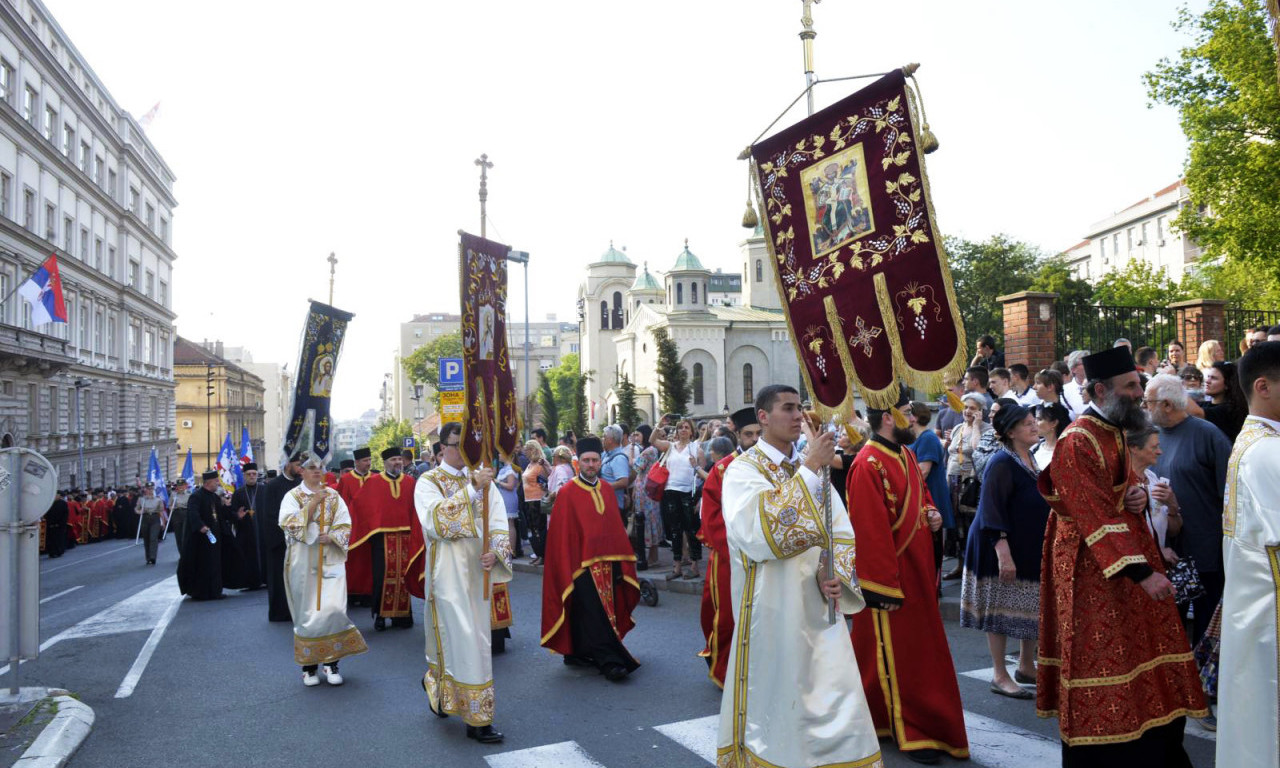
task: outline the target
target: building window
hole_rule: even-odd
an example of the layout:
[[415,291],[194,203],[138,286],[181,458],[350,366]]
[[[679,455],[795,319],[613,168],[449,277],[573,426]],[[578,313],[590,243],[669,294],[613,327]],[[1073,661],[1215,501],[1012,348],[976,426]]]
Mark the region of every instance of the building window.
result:
[[103,341],[104,337],[104,313],[100,310],[95,312],[94,321],[94,351],[100,353],[105,352]]
[[158,301],[163,306],[168,306],[168,284],[164,281],[159,281],[159,294]]
[[45,121],[43,133],[46,139],[51,142],[55,141],[57,118],[57,113],[52,107],[46,106],[45,113]]
[[73,254],[74,222],[70,216],[64,216],[63,244],[63,249],[69,255]]
[[147,227],[154,230],[155,222],[155,211],[154,206],[149,203],[145,204],[145,222]]
[[601,330],[609,330],[609,307],[607,301],[600,301],[600,326]]
[[140,339],[137,325],[131,323],[128,327],[127,332],[127,348],[130,359],[141,359],[141,354]]
[[80,231],[80,257],[82,261],[88,263],[91,256],[89,248],[89,232],[87,228],[82,227]]
[[1129,227],[1126,231],[1126,235],[1127,251],[1132,251],[1134,247],[1134,239],[1135,227]]
[[95,238],[94,249],[94,268],[100,272],[103,270],[103,250],[104,244],[102,238]]
[[624,321],[622,299],[622,293],[615,291],[612,296],[613,307],[612,328],[621,330],[624,326]]
[[7,173],[0,173],[0,214],[6,217],[10,216],[11,178]]
[[683,305],[683,284],[677,282],[676,287],[676,305]]
[[763,278],[763,264],[761,259],[757,259],[755,262],[755,282],[762,282]]
[[114,201],[117,193],[117,175],[116,171],[112,169],[108,169],[107,176],[107,188],[108,196]]
[[12,103],[12,91],[14,72],[13,66],[6,60],[0,59],[0,98],[7,103]]
[[129,208],[136,216],[139,211],[139,193],[137,189],[133,187],[130,187],[129,194]]
[[119,356],[117,348],[115,346],[115,331],[117,320],[117,316],[115,312],[110,312],[107,317],[106,334],[106,353],[111,356]]
[[130,260],[130,263],[128,277],[128,286],[138,290],[140,279],[140,266],[138,262]]
[[1165,238],[1165,216],[1157,217],[1156,224],[1156,239],[1162,243]]
[[81,141],[80,151],[79,166],[82,171],[87,174],[90,172],[91,145],[86,142]]
[[743,403],[750,404],[754,402],[753,365],[747,362],[743,367],[742,380],[743,378]]
[[145,346],[144,355],[145,353],[144,362],[152,366],[156,363],[155,356],[155,336],[154,331],[147,329],[144,334]]
[[167,219],[161,216],[160,221],[160,237],[163,242],[168,243],[168,229],[169,223]]
[[691,284],[691,304],[698,304],[698,284],[695,282]]
[[113,246],[108,246],[108,256],[105,273],[108,276],[114,279],[115,274],[116,254],[116,248]]
[[104,169],[105,165],[102,157],[94,155],[94,163],[93,178],[95,183],[101,187],[104,183]]
[[57,208],[52,204],[46,203],[46,239],[51,242],[56,242],[57,231],[56,228],[56,218]]
[[35,192],[28,188],[24,190],[24,227],[30,231],[35,231],[34,219],[35,213]]
[[25,89],[23,104],[23,118],[27,121],[34,127],[38,127],[37,122],[36,110],[37,94],[35,90],[28,85]]
[[1120,253],[1120,233],[1116,232],[1113,236],[1112,242],[1113,246],[1113,255],[1118,258]]
[[79,329],[78,346],[83,350],[88,349],[89,341],[89,304],[82,304],[79,313]]
[[74,146],[74,129],[68,124],[64,124],[63,137],[61,151],[64,156],[69,158]]
[[1107,241],[1105,237],[1100,240],[1100,257],[1105,264],[1107,261]]
[[693,400],[695,405],[702,405],[704,402],[704,369],[702,363],[694,363],[693,368],[692,378]]
[[148,270],[145,275],[145,293],[149,298],[154,297],[155,293],[154,289],[155,279],[154,273],[152,271]]

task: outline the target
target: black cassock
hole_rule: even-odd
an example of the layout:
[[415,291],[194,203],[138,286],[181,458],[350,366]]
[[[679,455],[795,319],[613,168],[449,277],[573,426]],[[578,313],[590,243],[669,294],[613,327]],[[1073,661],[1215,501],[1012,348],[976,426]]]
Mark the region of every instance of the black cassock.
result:
[[[200,488],[192,493],[188,502],[185,541],[181,542],[181,554],[177,574],[181,593],[197,600],[214,599],[222,596],[222,549],[223,539],[220,521],[224,514],[219,496]],[[207,527],[217,538],[217,542],[210,542],[206,533],[201,532],[201,527]]]
[[[232,496],[229,508],[229,519],[234,530],[236,547],[239,554],[244,584],[242,588],[257,588],[264,585],[259,552],[256,519],[261,516],[265,503],[266,494],[263,484],[256,484],[252,486],[246,485],[236,490]],[[243,518],[238,518],[236,512],[243,507],[247,512]]]
[[279,525],[279,511],[284,497],[301,483],[301,477],[292,478],[282,473],[268,482],[263,490],[265,495],[262,513],[256,515],[258,543],[262,573],[268,589],[269,611],[269,621],[292,621],[285,591],[284,574],[284,560],[286,552],[286,539]]
[[69,518],[69,506],[65,500],[60,498],[55,498],[44,517],[46,525],[46,552],[50,558],[54,558],[62,556],[67,547],[67,530]]
[[120,493],[117,497],[113,509],[113,519],[115,531],[115,538],[124,539],[135,538],[138,534],[139,517],[136,513],[135,502],[129,498],[126,493]]

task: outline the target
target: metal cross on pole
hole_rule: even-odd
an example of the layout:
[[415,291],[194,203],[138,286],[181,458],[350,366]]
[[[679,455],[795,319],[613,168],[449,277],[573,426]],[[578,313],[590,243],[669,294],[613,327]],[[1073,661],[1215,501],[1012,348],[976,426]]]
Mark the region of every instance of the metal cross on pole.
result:
[[482,154],[479,158],[474,161],[475,166],[480,167],[481,171],[479,191],[479,197],[481,213],[481,224],[480,233],[482,238],[486,237],[486,226],[487,222],[486,211],[486,203],[488,194],[487,189],[487,170],[493,168],[494,164],[488,160],[487,154]]
[[804,52],[804,64],[807,92],[807,111],[810,116],[814,111],[813,87],[817,81],[814,70],[813,41],[816,36],[816,32],[813,28],[812,5],[822,2],[819,0],[802,0],[803,6],[802,24],[803,28],[799,35],[803,42]]
[[334,299],[334,290],[336,271],[336,265],[338,261],[334,252],[331,252],[327,260],[330,266],[329,303],[332,307]]

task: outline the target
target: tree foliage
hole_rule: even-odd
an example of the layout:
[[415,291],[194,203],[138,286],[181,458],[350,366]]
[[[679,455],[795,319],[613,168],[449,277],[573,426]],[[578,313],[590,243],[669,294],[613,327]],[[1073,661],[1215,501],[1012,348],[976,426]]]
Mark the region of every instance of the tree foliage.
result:
[[368,444],[372,454],[374,468],[382,469],[381,451],[391,447],[403,448],[404,439],[413,436],[411,423],[407,420],[382,419],[374,426]]
[[1206,11],[1198,16],[1181,8],[1174,27],[1191,35],[1192,44],[1180,51],[1176,60],[1162,59],[1145,78],[1152,101],[1176,107],[1190,146],[1185,175],[1191,203],[1184,206],[1173,225],[1199,244],[1207,256],[1248,263],[1272,277],[1280,276],[1280,88],[1276,88],[1277,53],[1268,33],[1264,0],[1211,0]]
[[949,236],[945,242],[961,316],[964,322],[966,335],[971,343],[983,334],[992,334],[1000,342],[1003,338],[1003,309],[996,299],[1000,296],[1027,290],[1032,282],[1035,269],[1041,254],[1034,246],[1014,240],[1003,234],[998,234],[983,242],[977,242]]
[[684,414],[691,395],[688,373],[679,361],[678,347],[663,328],[655,327],[652,332],[655,340],[657,353],[657,372],[659,387],[659,396],[663,413]]
[[560,415],[559,407],[552,383],[551,378],[546,371],[539,371],[539,378],[538,402],[541,415],[541,426],[547,433],[547,442],[552,445],[558,442]]
[[1165,307],[1172,303],[1189,298],[1178,284],[1169,277],[1164,267],[1157,268],[1148,262],[1140,259],[1132,259],[1122,268],[1107,272],[1098,282],[1094,289],[1093,297],[1098,304],[1122,306]]
[[462,342],[460,332],[454,332],[439,337],[413,351],[408,357],[402,358],[401,365],[411,382],[425,384],[433,394],[434,408],[436,412],[440,412],[439,393],[439,359],[444,358],[460,358],[462,354]]
[[620,423],[626,424],[633,429],[640,423],[641,417],[636,404],[636,388],[624,371],[620,377],[615,389],[618,401],[617,406],[617,418]]
[[1094,294],[1094,287],[1088,282],[1073,276],[1062,253],[1041,262],[1027,291],[1050,292],[1060,295],[1058,300],[1072,304],[1086,304],[1092,301]]

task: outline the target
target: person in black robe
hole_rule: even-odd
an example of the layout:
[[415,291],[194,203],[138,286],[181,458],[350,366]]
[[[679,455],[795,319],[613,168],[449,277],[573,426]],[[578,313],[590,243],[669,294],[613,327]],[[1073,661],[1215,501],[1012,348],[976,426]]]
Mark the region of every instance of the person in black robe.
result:
[[55,498],[44,517],[46,525],[46,552],[50,558],[62,557],[67,547],[69,512],[69,506],[66,501],[64,492],[60,490],[56,492]]
[[[203,486],[191,494],[187,507],[186,539],[182,544],[177,576],[181,593],[189,596],[194,600],[222,599],[222,545],[220,517],[225,517],[217,491],[219,480],[217,471],[208,471],[202,475]],[[213,533],[213,540],[208,536]]]
[[229,518],[234,529],[236,547],[239,551],[245,584],[241,589],[250,590],[262,588],[265,584],[261,564],[256,527],[265,505],[266,496],[263,486],[257,482],[258,474],[257,464],[247,463],[243,468],[245,483],[232,494],[229,509],[230,513]]
[[279,525],[279,515],[281,504],[286,495],[301,483],[301,465],[306,453],[299,453],[291,457],[278,476],[270,480],[263,489],[264,497],[262,514],[256,516],[257,536],[262,572],[268,590],[269,622],[293,622],[285,591],[284,572],[284,560],[286,552],[286,539]]
[[136,502],[132,490],[118,494],[113,511],[113,515],[115,522],[115,537],[121,539],[128,539],[135,538],[138,534],[139,517],[136,513]]

